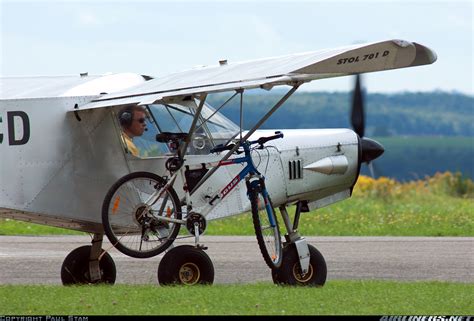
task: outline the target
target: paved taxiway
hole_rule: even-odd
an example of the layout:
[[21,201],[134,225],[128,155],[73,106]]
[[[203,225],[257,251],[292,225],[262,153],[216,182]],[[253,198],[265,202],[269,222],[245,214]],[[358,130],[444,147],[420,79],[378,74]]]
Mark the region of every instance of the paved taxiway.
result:
[[[317,247],[325,257],[328,268],[328,279],[373,279],[396,280],[432,280],[462,282],[474,282],[474,238],[470,237],[307,237],[308,242]],[[60,271],[62,263],[67,254],[77,247],[90,244],[90,236],[43,236],[39,237],[19,236],[0,236],[0,284],[61,284]],[[255,237],[226,236],[203,236],[200,241],[210,248],[206,251],[215,265],[215,283],[251,283],[261,281],[271,281],[271,275],[262,258]],[[157,284],[157,266],[163,254],[150,259],[134,259],[124,255],[112,248],[110,252],[116,264],[117,270],[117,283],[138,284]],[[110,243],[104,241],[103,249],[110,249]],[[192,242],[188,241],[178,241],[174,244]]]

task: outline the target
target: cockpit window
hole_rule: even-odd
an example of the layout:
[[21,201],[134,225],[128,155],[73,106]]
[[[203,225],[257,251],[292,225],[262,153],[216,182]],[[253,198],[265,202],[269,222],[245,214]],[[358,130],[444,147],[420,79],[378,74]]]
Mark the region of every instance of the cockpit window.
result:
[[[213,147],[218,144],[224,143],[232,138],[239,132],[239,128],[231,121],[221,114],[216,112],[211,106],[205,104],[202,110],[201,115],[198,120],[196,130],[188,147],[187,153],[197,155],[208,154]],[[184,101],[179,104],[154,104],[149,106],[151,113],[156,121],[160,132],[181,132],[188,133],[191,127],[197,107],[193,101]]]
[[[147,130],[140,136],[133,137],[133,141],[139,152],[138,157],[145,158],[169,155],[174,154],[165,143],[160,143],[156,141],[156,135],[162,132],[181,133],[188,133],[192,124],[197,106],[195,105],[194,101],[184,101],[179,104],[154,104],[146,106],[147,116],[145,121]],[[218,144],[224,143],[233,138],[239,131],[239,127],[220,113],[216,113],[213,108],[206,104],[204,104],[201,115],[197,122],[196,130],[187,149],[187,154],[196,155],[203,155],[208,154],[213,147]],[[124,148],[128,147],[124,139]]]

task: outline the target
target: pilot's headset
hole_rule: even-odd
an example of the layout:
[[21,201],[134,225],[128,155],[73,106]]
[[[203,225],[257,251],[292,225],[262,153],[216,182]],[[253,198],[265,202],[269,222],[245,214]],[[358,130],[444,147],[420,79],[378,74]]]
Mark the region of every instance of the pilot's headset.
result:
[[133,119],[133,111],[132,106],[128,106],[124,108],[119,112],[119,116],[120,125],[123,127],[127,128],[131,126]]

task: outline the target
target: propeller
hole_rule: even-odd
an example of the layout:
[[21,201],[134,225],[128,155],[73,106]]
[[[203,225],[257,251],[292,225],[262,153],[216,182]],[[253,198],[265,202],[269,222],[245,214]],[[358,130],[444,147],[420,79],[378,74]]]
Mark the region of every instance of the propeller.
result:
[[372,177],[374,177],[374,170],[373,165],[371,162],[383,154],[384,150],[383,146],[378,142],[370,138],[364,137],[365,131],[365,122],[364,99],[361,83],[361,78],[360,74],[357,74],[356,77],[354,89],[352,97],[351,124],[354,130],[360,138],[361,150],[362,150],[361,161],[367,163]]
[[362,138],[364,135],[365,124],[364,101],[363,94],[361,88],[360,79],[361,75],[357,73],[356,78],[352,101],[351,120],[352,126],[355,132]]

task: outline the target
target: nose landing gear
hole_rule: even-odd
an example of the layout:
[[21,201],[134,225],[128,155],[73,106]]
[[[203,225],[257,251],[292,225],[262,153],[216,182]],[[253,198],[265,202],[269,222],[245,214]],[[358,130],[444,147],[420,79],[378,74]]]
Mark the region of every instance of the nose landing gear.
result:
[[297,250],[293,244],[290,244],[283,249],[283,260],[280,268],[272,270],[272,279],[275,284],[288,285],[319,286],[323,286],[326,280],[327,270],[325,261],[321,253],[312,245],[308,245],[310,253],[310,260],[307,272],[306,273],[302,273]]
[[288,285],[319,286],[324,286],[327,275],[327,267],[323,256],[315,247],[307,243],[305,239],[299,235],[297,229],[299,224],[300,212],[307,211],[306,206],[302,201],[297,203],[295,215],[293,224],[290,220],[285,205],[280,206],[280,211],[287,230],[285,237],[287,241],[283,249],[282,260],[281,266],[276,269],[272,269],[272,279],[275,284]]

